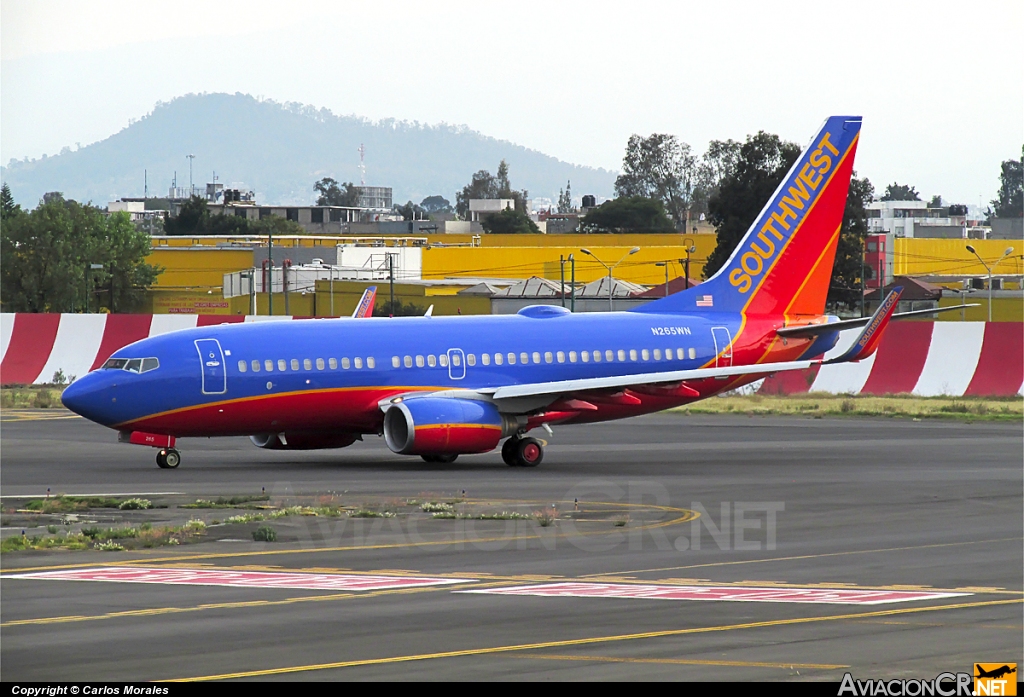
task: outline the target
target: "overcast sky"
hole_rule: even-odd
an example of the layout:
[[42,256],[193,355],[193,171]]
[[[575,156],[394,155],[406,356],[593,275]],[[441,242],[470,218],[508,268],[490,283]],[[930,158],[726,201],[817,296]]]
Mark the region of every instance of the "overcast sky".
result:
[[255,2],[2,0],[0,12],[0,160],[38,156],[103,139],[151,111],[156,102],[191,92],[238,92],[325,107],[338,114],[458,124],[579,164],[618,169],[630,133],[672,132],[700,153],[710,139],[741,138],[762,129],[805,144],[828,114],[860,114],[865,119],[855,168],[880,190],[891,181],[915,185],[924,195],[973,204],[995,198],[1000,161],[1020,156],[1024,133],[1024,2],[742,2],[658,3],[536,2]]

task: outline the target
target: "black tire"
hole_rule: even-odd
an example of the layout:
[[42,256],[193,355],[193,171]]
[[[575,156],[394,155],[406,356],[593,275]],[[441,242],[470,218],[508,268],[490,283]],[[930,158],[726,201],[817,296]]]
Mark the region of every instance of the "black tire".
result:
[[166,459],[166,451],[161,450],[157,452],[156,459],[157,466],[163,469],[169,468]]
[[434,455],[421,455],[422,460],[428,463],[436,463],[437,461]]
[[501,449],[502,460],[510,467],[516,467],[520,466],[516,452],[516,446],[520,438],[512,437],[506,440]]
[[174,449],[167,449],[164,455],[165,467],[169,469],[173,469],[178,467],[181,460],[180,453]]
[[426,462],[430,463],[449,464],[455,462],[458,457],[458,454],[441,454],[439,455],[422,455],[421,458]]
[[543,445],[539,440],[529,437],[520,439],[516,446],[515,451],[519,466],[526,467],[536,467],[543,461]]

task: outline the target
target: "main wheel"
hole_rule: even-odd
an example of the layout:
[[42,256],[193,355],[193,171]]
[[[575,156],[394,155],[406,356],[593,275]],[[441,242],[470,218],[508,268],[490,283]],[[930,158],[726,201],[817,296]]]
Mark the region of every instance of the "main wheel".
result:
[[156,460],[157,466],[163,469],[169,468],[166,459],[167,451],[163,450],[157,451]]
[[515,450],[519,466],[526,467],[535,467],[541,463],[543,459],[543,445],[539,440],[528,437],[520,440],[517,444]]
[[502,447],[501,451],[502,459],[508,466],[513,467],[519,466],[518,458],[516,454],[516,446],[520,439],[517,437],[511,437],[506,440]]
[[454,462],[458,458],[458,454],[442,454],[438,455],[423,455],[421,456],[424,461],[430,463],[437,463],[448,464]]
[[174,449],[162,450],[164,464],[161,467],[173,469],[178,467],[181,459],[178,451]]

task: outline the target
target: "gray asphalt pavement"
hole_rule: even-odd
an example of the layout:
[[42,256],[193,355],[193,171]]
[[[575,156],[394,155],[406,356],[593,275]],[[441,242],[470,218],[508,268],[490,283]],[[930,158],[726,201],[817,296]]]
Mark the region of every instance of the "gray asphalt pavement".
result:
[[[150,449],[118,444],[112,432],[62,412],[5,413],[0,433],[0,483],[6,512],[11,496],[37,496],[45,492],[165,495],[182,499],[268,492],[276,497],[335,494],[347,503],[465,498],[469,506],[555,512],[553,525],[542,527],[535,520],[327,519],[293,516],[276,521],[277,543],[253,543],[248,529],[195,544],[133,552],[22,552],[3,555],[0,585],[0,679],[15,680],[158,680],[184,678],[343,680],[556,679],[823,680],[921,677],[971,669],[974,662],[1023,662],[1024,432],[1021,424],[911,420],[652,416],[606,424],[556,429],[539,469],[507,468],[497,454],[463,457],[448,466],[392,455],[377,437],[343,450],[296,453],[257,450],[245,439],[181,440],[182,466],[172,471],[157,469]],[[458,584],[367,590],[331,590],[96,582],[10,578],[16,572],[116,566],[137,567],[445,578]],[[671,600],[646,597],[548,597],[460,592],[557,583],[577,583],[589,594],[601,583],[634,590],[641,586],[755,588],[934,593],[921,599],[880,604]]]

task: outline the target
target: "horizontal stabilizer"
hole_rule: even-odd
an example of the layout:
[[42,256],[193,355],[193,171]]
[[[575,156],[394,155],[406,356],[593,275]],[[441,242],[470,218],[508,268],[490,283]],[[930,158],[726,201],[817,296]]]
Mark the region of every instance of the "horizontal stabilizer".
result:
[[848,350],[840,356],[825,362],[828,364],[857,361],[867,358],[873,354],[877,348],[885,329],[891,320],[903,288],[898,286],[892,289],[871,317],[867,325]]
[[[835,331],[841,331],[865,326],[872,320],[871,316],[823,324],[798,325],[779,328],[775,332],[780,336],[791,338],[800,338],[811,337]],[[917,317],[972,307],[979,307],[980,303],[972,303],[952,306],[917,310],[893,314],[890,320],[895,321],[913,317]]]

